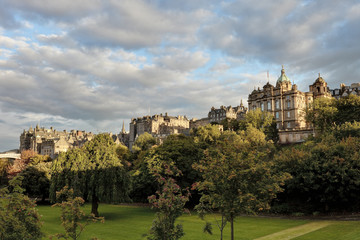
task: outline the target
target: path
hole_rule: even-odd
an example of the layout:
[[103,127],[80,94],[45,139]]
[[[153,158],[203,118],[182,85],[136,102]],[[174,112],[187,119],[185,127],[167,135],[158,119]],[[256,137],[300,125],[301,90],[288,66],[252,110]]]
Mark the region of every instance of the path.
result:
[[328,221],[316,221],[318,222],[313,222],[306,224],[287,229],[286,229],[282,231],[278,232],[262,237],[255,239],[256,240],[288,240],[317,230],[332,224],[332,222]]

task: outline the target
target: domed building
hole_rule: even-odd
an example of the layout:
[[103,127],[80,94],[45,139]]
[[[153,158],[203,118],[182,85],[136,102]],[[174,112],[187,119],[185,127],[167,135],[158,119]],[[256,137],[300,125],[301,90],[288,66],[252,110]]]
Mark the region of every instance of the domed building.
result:
[[323,78],[319,76],[319,78],[315,80],[314,84],[309,86],[310,92],[302,92],[297,89],[297,85],[292,83],[285,73],[285,70],[282,66],[281,74],[277,80],[276,86],[274,86],[268,82],[262,89],[259,88],[251,93],[248,98],[248,110],[254,110],[259,108],[263,111],[269,111],[275,118],[278,130],[279,130],[279,140],[281,144],[301,142],[314,132],[310,125],[306,123],[304,110],[315,98],[322,97],[332,97],[326,83]]

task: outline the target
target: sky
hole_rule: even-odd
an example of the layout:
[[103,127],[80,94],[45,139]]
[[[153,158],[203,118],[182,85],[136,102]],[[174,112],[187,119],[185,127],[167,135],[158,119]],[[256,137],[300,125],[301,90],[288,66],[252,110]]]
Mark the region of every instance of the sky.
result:
[[229,1],[195,0],[68,0],[56,1],[34,0],[0,0],[0,84],[0,151],[18,148],[20,134],[31,126],[53,127],[60,131],[73,129],[90,131],[95,133],[104,132],[119,133],[124,122],[128,131],[131,118],[164,113],[174,116],[183,115],[190,119],[206,117],[212,106],[237,106],[241,100],[247,105],[248,94],[255,88],[261,87],[268,82],[267,71],[269,71],[269,82],[275,85],[283,64],[287,75],[297,86],[299,90],[306,91],[320,73],[331,89],[338,88],[341,82],[347,85],[360,81],[360,2],[356,0],[333,1],[325,0],[256,0]]

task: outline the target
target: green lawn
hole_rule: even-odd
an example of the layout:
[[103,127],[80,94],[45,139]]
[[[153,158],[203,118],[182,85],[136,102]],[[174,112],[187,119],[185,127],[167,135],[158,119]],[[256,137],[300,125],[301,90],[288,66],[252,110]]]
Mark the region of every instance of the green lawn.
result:
[[[95,236],[100,239],[105,240],[115,239],[118,240],[129,240],[146,239],[142,234],[146,234],[151,225],[155,212],[148,208],[143,207],[116,205],[100,204],[99,208],[100,214],[105,217],[105,223],[92,223],[87,226],[80,239],[89,239]],[[270,238],[271,234],[274,236],[282,231],[287,232],[294,230],[300,232],[305,228],[316,225],[315,221],[305,220],[295,220],[259,217],[240,217],[236,219],[235,228],[235,239],[240,240],[260,238],[269,235],[269,239],[277,239],[277,237]],[[358,222],[331,221],[329,225],[325,225],[321,228],[300,236],[295,238],[281,238],[284,239],[295,239],[299,240],[312,239],[322,240],[339,239],[360,239],[360,230]],[[219,232],[216,226],[213,226],[214,234],[212,235],[204,234],[202,230],[205,223],[195,214],[191,215],[184,215],[177,221],[183,225],[185,233],[183,240],[195,240],[219,239]],[[63,230],[59,220],[60,209],[47,206],[38,206],[39,211],[42,216],[43,226],[43,230],[47,236],[53,234],[62,232]],[[227,224],[224,235],[224,239],[229,239],[230,229]],[[90,213],[90,205],[86,205],[84,209],[86,213]],[[208,217],[208,220],[214,222],[214,215]],[[322,225],[321,220],[318,225]]]

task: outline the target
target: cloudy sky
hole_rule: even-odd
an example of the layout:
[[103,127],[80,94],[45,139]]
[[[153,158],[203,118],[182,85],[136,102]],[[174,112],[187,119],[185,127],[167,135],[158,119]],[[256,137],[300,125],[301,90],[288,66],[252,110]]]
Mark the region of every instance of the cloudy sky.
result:
[[68,0],[56,1],[34,0],[0,0],[0,152],[19,147],[19,137],[23,130],[38,124],[47,128],[54,127],[59,130],[77,129],[95,132],[119,132],[124,120],[127,128],[131,118],[168,112],[171,115],[185,115],[189,118],[200,118],[206,116],[211,106],[238,105],[242,98],[246,104],[248,94],[256,87],[263,86],[267,81],[267,70],[270,74],[270,83],[274,84],[280,73],[281,65],[285,66],[287,76],[305,92],[320,72],[331,88],[336,88],[341,83],[349,84],[360,81],[360,1],[262,0],[223,1],[199,0]]

